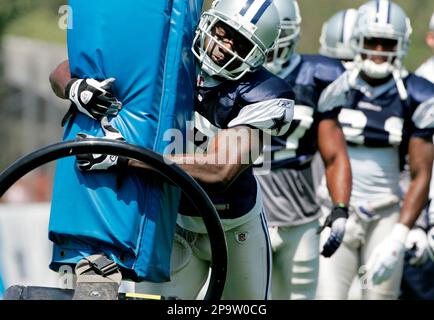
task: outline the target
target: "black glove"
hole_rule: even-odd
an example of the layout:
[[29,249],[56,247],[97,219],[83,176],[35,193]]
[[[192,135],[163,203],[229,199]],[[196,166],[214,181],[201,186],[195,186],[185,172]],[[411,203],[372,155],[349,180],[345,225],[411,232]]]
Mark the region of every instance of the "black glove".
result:
[[317,234],[321,233],[326,227],[330,227],[331,231],[329,236],[326,242],[323,247],[321,254],[325,257],[331,257],[339,247],[342,243],[345,232],[345,228],[346,222],[348,218],[348,207],[341,205],[335,205],[326,220],[323,226],[319,227],[317,231]]
[[[120,157],[112,155],[98,154],[78,154],[76,157],[76,163],[79,170],[84,171],[117,171],[122,170],[127,167],[128,159],[126,158]],[[108,139],[120,141],[125,141],[124,137],[121,134],[118,130],[109,123],[106,117],[101,120],[101,124],[104,131],[105,135],[104,139]],[[78,133],[76,138],[77,142],[88,138],[95,138],[97,137],[82,133]]]
[[119,101],[108,91],[115,80],[113,77],[100,82],[94,79],[80,79],[72,78],[65,89],[65,95],[72,103],[71,107],[64,119],[62,120],[62,126],[74,111],[78,111],[96,120],[100,121],[105,116],[116,116],[122,108],[122,103]]

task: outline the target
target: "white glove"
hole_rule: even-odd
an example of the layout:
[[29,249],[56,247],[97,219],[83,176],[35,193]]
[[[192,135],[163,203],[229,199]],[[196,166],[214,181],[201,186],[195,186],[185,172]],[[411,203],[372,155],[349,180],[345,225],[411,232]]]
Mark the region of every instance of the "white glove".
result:
[[268,228],[269,234],[272,250],[274,252],[276,252],[283,243],[283,240],[279,234],[279,229],[277,226],[273,226]]
[[428,223],[431,227],[427,233],[428,249],[429,247],[428,252],[431,259],[434,263],[434,199],[430,199],[430,204],[428,210]]
[[[128,159],[112,155],[100,154],[78,154],[76,157],[76,163],[79,170],[84,171],[95,171],[97,170],[102,171],[111,170],[122,169],[127,166]],[[105,135],[104,139],[108,139],[120,141],[125,141],[124,137],[121,134],[118,130],[109,123],[106,117],[101,119],[101,125],[103,129]],[[83,140],[89,138],[94,138],[96,137],[83,133],[78,133],[76,140],[78,141]]]
[[406,247],[406,251],[405,255],[408,260],[409,264],[413,266],[419,266],[425,263],[429,256],[429,248],[427,236],[426,232],[420,228],[415,228],[409,231],[405,246]]
[[434,227],[431,227],[427,234],[428,250],[428,254],[432,261],[434,262]]
[[79,79],[73,78],[66,87],[65,92],[66,97],[71,101],[77,110],[93,119],[100,121],[105,116],[116,116],[122,107],[122,103],[119,101],[108,91],[115,80],[113,77],[100,82],[94,79]]
[[407,236],[409,232],[409,228],[401,223],[397,223],[388,237],[374,249],[366,265],[366,267],[368,278],[374,285],[378,285],[390,278],[395,270],[398,264],[403,257],[405,249],[405,244]]

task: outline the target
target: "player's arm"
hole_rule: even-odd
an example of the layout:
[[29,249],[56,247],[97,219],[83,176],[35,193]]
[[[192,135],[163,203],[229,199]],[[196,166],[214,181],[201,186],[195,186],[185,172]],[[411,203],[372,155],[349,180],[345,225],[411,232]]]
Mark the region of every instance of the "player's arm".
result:
[[330,235],[323,246],[321,253],[324,257],[329,257],[333,255],[342,243],[345,232],[345,228],[348,215],[348,207],[351,194],[352,184],[352,178],[350,162],[347,152],[345,138],[341,128],[335,116],[331,118],[326,118],[320,121],[318,127],[318,148],[325,166],[325,174],[329,193],[334,204],[329,215],[326,219],[324,225],[317,231],[320,232],[326,227],[331,227]]
[[352,180],[351,167],[346,147],[345,138],[337,119],[325,119],[319,122],[318,131],[318,148],[325,166],[325,173],[328,189],[333,203],[339,203],[348,207],[351,194],[352,184]]
[[[226,187],[241,173],[246,169],[253,164],[262,149],[262,140],[260,130],[256,130],[246,126],[239,126],[229,129],[221,130],[210,142],[206,153],[186,154],[171,156],[171,159],[194,178],[203,183],[208,184],[218,184]],[[129,167],[145,168],[149,168],[142,163],[134,160],[129,160]]]
[[409,228],[413,226],[418,217],[428,200],[429,188],[431,176],[434,152],[432,141],[419,137],[411,137],[409,144],[409,163],[411,179],[409,189],[405,196],[401,210],[399,222]]
[[71,80],[71,76],[69,62],[68,60],[65,60],[57,66],[55,70],[50,74],[49,79],[51,86],[52,89],[56,96],[63,99],[68,99],[68,98],[65,94],[65,90],[68,84]]
[[75,109],[93,119],[100,121],[105,116],[116,116],[122,107],[122,103],[111,94],[110,89],[115,80],[114,78],[109,78],[102,81],[98,81],[90,78],[84,79],[73,78],[71,75],[69,61],[66,60],[59,64],[56,68],[50,75],[49,80],[53,91],[59,98],[68,99],[72,102],[72,106],[74,110],[70,110],[67,114],[67,118]]

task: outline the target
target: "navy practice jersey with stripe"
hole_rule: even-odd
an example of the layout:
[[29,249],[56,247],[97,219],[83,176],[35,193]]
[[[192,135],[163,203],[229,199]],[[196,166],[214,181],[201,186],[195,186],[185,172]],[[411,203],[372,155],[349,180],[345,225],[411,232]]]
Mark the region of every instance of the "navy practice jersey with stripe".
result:
[[393,77],[385,84],[374,88],[369,86],[359,77],[354,85],[350,86],[349,81],[350,72],[346,72],[330,86],[325,90],[319,105],[328,108],[334,106],[342,106],[339,116],[339,120],[343,128],[347,142],[351,145],[364,145],[368,147],[398,147],[406,144],[411,136],[416,136],[431,139],[434,132],[434,84],[413,74],[406,75],[403,80],[409,97],[403,102],[400,97]]
[[338,108],[332,109],[332,108],[321,110],[317,107],[319,98],[323,89],[339,77],[345,71],[342,63],[338,60],[319,55],[295,55],[280,74],[293,88],[295,95],[295,106],[294,117],[289,130],[282,136],[272,138],[272,167],[277,168],[281,167],[296,168],[301,166],[310,162],[317,149],[317,130],[319,121],[323,119],[336,118],[339,112]]
[[[294,105],[292,88],[283,80],[261,67],[257,72],[247,74],[238,81],[225,81],[213,87],[197,87],[195,113],[194,117],[196,138],[194,142],[197,147],[204,146],[220,129],[227,129],[242,125],[269,131],[273,135],[280,135],[288,130],[293,114]],[[236,179],[225,191],[208,185],[202,185],[214,204],[219,208],[226,208],[219,213],[222,218],[237,218],[249,212],[256,203],[257,184],[250,167],[239,175]],[[187,215],[193,214],[191,207],[182,201],[179,213]]]

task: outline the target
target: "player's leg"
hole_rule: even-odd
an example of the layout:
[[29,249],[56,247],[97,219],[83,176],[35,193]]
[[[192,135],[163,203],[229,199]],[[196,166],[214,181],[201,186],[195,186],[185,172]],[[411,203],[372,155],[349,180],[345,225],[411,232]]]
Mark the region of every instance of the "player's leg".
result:
[[[399,221],[399,206],[397,205],[390,208],[379,210],[378,214],[381,215],[381,219],[371,223],[366,234],[366,243],[361,252],[362,264],[365,265],[375,247],[383,241],[391,232],[394,226]],[[363,297],[364,299],[375,300],[384,300],[397,299],[399,295],[401,281],[403,269],[403,256],[391,278],[379,285],[373,286],[368,285],[367,287],[362,289]]]
[[[325,258],[320,255],[319,268],[318,285],[316,295],[317,299],[335,300],[347,299],[349,290],[352,284],[354,278],[358,273],[360,259],[359,256],[359,249],[364,237],[364,230],[363,225],[357,217],[353,214],[349,218],[347,222],[345,235],[342,243],[338,250],[329,258]],[[321,244],[325,242],[328,237],[329,230],[325,229],[321,235],[320,240]]]
[[240,226],[226,232],[226,236],[228,251],[228,269],[226,282],[223,294],[223,299],[230,300],[234,299],[255,300],[262,300],[270,298],[271,267],[271,249],[267,226],[263,213]]
[[293,232],[291,227],[270,227],[269,231],[272,249],[272,283],[271,287],[273,300],[289,300],[290,296],[290,290],[292,274],[292,268],[295,251],[295,243],[299,241],[297,238],[298,234],[297,235]]
[[290,300],[311,300],[315,298],[318,280],[319,260],[319,237],[316,233],[319,223],[318,219],[311,222],[303,225],[292,227],[293,231],[298,237],[298,241],[295,243],[296,247],[292,265],[292,274],[290,292]]
[[152,294],[166,296],[174,296],[182,299],[186,299],[190,300],[195,299],[207,279],[209,267],[209,261],[203,260],[197,257],[192,248],[202,235],[188,232],[184,232],[184,236],[175,233],[175,235],[171,259],[171,281],[163,283],[140,282],[136,284],[136,293]]

